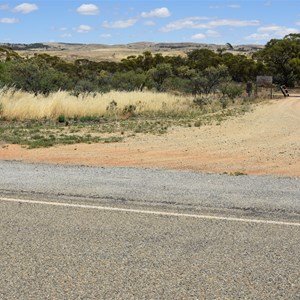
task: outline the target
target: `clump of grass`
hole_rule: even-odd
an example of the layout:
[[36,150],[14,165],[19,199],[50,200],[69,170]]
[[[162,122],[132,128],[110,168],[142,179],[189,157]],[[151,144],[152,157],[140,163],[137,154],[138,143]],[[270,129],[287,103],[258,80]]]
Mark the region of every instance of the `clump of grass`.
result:
[[59,123],[63,123],[67,120],[66,119],[64,115],[59,115],[58,117],[58,121]]
[[222,173],[225,175],[234,176],[245,176],[249,174],[243,172],[237,171],[233,172],[228,172],[230,173],[226,172]]
[[9,144],[18,144],[27,146],[30,149],[34,148],[49,147],[57,145],[64,145],[80,143],[105,143],[118,142],[122,141],[124,137],[117,136],[115,135],[104,137],[99,133],[95,135],[85,132],[86,130],[75,129],[77,127],[71,127],[73,128],[66,127],[67,129],[63,131],[59,130],[53,125],[47,125],[46,123],[42,129],[40,123],[32,121],[29,127],[29,123],[25,124],[18,122],[1,127],[0,134],[0,141]]
[[[67,92],[62,91],[50,94],[48,97],[42,95],[34,96],[33,94],[11,89],[0,90],[0,99],[1,115],[9,120],[44,119],[42,118],[53,119],[57,119],[63,116],[66,118],[83,117],[90,116],[97,117],[102,116],[121,115],[125,112],[133,112],[139,114],[150,112],[157,112],[161,111],[168,112],[174,110],[182,111],[188,109],[191,105],[192,101],[192,97],[175,95],[168,93],[154,93],[150,91],[140,92],[136,91],[132,92],[122,92],[114,91],[104,94],[98,94],[91,96],[80,96],[76,97],[71,95]],[[114,103],[114,109],[106,109]]]

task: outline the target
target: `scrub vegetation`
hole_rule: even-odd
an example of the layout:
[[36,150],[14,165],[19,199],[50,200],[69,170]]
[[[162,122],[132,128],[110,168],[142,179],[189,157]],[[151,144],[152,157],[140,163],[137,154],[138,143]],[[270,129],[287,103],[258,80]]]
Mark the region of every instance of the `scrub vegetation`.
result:
[[226,118],[243,113],[251,108],[252,103],[258,101],[251,90],[245,91],[245,87],[254,82],[257,75],[273,75],[275,84],[280,85],[284,84],[290,87],[297,85],[300,80],[300,34],[291,34],[280,40],[272,40],[261,50],[249,57],[239,54],[235,55],[223,49],[216,51],[205,49],[198,49],[188,52],[186,56],[166,56],[145,52],[141,55],[128,57],[119,62],[96,62],[85,59],[80,59],[73,62],[67,62],[58,57],[40,53],[30,58],[21,57],[14,51],[8,48],[0,47],[0,142],[5,143],[15,143],[35,147],[50,146],[60,144],[106,142],[122,141],[124,137],[141,133],[163,134],[172,126],[198,127],[213,123],[220,124]]

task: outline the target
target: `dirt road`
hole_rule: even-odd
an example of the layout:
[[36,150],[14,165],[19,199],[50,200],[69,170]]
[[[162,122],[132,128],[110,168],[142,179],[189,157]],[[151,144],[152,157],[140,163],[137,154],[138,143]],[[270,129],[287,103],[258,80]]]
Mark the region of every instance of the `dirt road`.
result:
[[144,167],[183,170],[191,170],[199,172],[241,172],[249,174],[269,174],[291,176],[300,176],[300,97],[291,97],[287,99],[275,100],[256,106],[253,111],[241,117],[230,119],[220,125],[186,128],[172,128],[168,134],[159,136],[147,135],[137,135],[121,143],[111,144],[94,144],[90,145],[84,144],[41,149],[28,150],[16,145],[10,145],[4,148],[0,148],[0,160],[20,160],[30,162],[77,164],[100,166],[121,166]]

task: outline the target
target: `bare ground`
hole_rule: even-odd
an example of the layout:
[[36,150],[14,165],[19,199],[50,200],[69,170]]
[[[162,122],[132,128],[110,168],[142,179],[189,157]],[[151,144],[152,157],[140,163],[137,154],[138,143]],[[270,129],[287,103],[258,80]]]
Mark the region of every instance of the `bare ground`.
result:
[[254,111],[240,117],[228,120],[220,125],[186,128],[174,128],[167,134],[159,136],[147,135],[138,135],[128,139],[121,143],[109,144],[83,144],[42,149],[35,149],[29,150],[17,145],[0,148],[0,160],[20,160],[28,162],[34,162],[89,165],[94,166],[124,166],[158,168],[182,170],[190,170],[200,172],[214,172],[221,173],[240,172],[248,174],[269,174],[289,176],[300,176],[300,97],[291,97],[287,99],[274,100],[256,107]]

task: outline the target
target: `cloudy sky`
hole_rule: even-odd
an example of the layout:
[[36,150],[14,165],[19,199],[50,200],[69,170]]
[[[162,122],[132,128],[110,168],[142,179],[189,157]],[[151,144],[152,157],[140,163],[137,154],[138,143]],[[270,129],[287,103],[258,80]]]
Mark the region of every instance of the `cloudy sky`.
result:
[[117,1],[111,0],[35,0],[27,2],[17,1],[0,1],[0,42],[5,43],[63,42],[70,43],[94,43],[115,44],[145,41],[156,42],[193,42],[223,44],[228,42],[234,44],[264,44],[272,38],[281,38],[287,34],[300,32],[300,0],[225,0],[221,1],[205,0],[121,0]]

